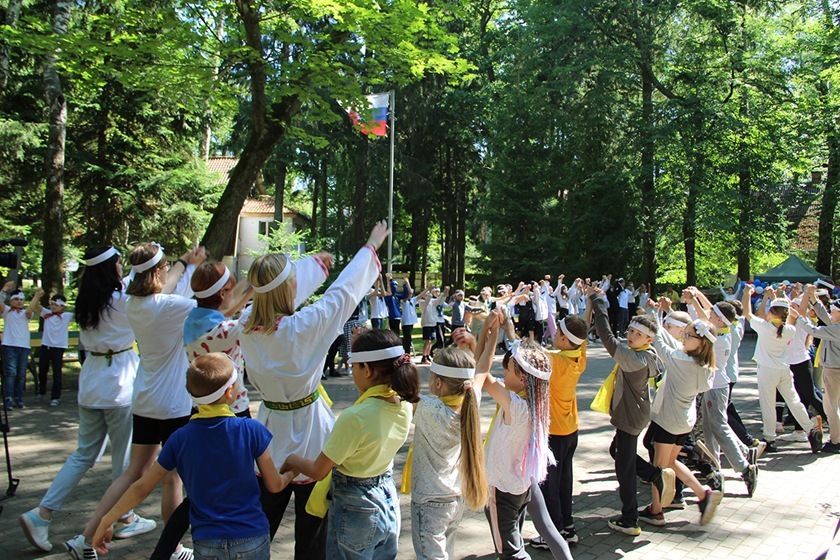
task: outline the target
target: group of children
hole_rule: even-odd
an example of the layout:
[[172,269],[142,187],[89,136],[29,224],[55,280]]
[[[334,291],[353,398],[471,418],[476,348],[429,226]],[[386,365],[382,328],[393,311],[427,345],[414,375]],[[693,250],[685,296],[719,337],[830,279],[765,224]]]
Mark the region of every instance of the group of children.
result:
[[[743,316],[758,334],[756,355],[765,441],[744,443],[736,438],[731,409],[732,361],[742,334],[734,305],[710,302],[693,287],[682,294],[689,313],[673,310],[671,299],[648,300],[638,314],[626,317],[626,340],[611,328],[604,284],[574,282],[583,299],[564,309],[585,310],[549,320],[552,350],[543,349],[535,315],[525,319],[517,305],[542,301],[549,280],[512,289],[501,285],[496,299],[486,290],[468,305],[456,296],[461,321],[452,332],[452,345],[434,353],[425,344],[422,361],[429,363],[428,395],[421,393],[419,372],[390,316],[389,329],[363,330],[350,338],[349,362],[359,398],[336,419],[320,380],[328,347],[381,275],[376,251],[390,232],[379,222],[367,242],[316,303],[300,307],[327,277],[333,258],[325,252],[293,263],[287,255],[267,255],[254,261],[246,281],[237,285],[225,265],[205,262],[203,249],[185,254],[170,267],[160,246],[145,243],[131,252],[132,275],[123,281],[119,254],[112,246],[88,250],[76,310],[84,344],[91,350],[80,377],[79,449],[69,458],[39,506],[19,518],[28,540],[42,550],[49,551],[48,522],[95,460],[107,433],[113,444],[114,480],[82,533],[64,545],[75,560],[95,560],[112,538],[126,538],[153,530],[156,525],[131,511],[163,481],[161,512],[166,525],[152,559],[216,558],[218,553],[265,559],[292,495],[295,499],[295,558],[396,558],[401,519],[398,490],[392,475],[395,456],[415,423],[415,433],[399,489],[411,495],[412,541],[417,558],[453,558],[458,526],[466,508],[485,511],[499,558],[528,558],[521,528],[527,511],[540,534],[529,545],[549,550],[555,558],[571,558],[568,544],[577,542],[573,513],[573,457],[578,444],[577,383],[586,367],[590,323],[616,363],[604,386],[603,407],[616,431],[611,447],[622,510],[607,526],[620,533],[639,535],[639,522],[665,525],[664,509],[683,503],[680,485],[688,486],[697,497],[701,524],[710,523],[724,494],[717,484],[702,484],[678,458],[697,427],[697,396],[702,394],[703,435],[711,462],[718,464],[720,450],[740,473],[751,497],[756,490],[759,455],[774,444],[776,389],[781,393],[815,450],[839,452],[840,335],[832,321],[840,318],[840,304],[830,302],[830,314],[809,285],[795,304],[769,293],[754,316],[746,287]],[[820,352],[826,374],[826,409],[833,439],[822,447],[822,431],[806,414],[780,364],[797,328],[826,341]],[[431,288],[420,295],[425,341],[434,341],[447,292]],[[390,314],[396,302],[415,307],[407,281],[397,299],[397,283],[387,276],[388,290],[378,293]],[[495,401],[497,410],[483,443],[478,412],[483,390]],[[263,400],[256,419],[251,419],[242,377],[247,376]],[[489,374],[500,339],[508,341],[501,380]],[[652,502],[640,511],[637,501],[637,478],[651,484]],[[647,426],[648,461],[637,454],[638,438]],[[192,528],[194,552],[179,544],[188,526]],[[812,310],[826,325],[814,325],[805,318]],[[189,492],[182,500],[181,479]],[[137,340],[139,361],[131,346]]]
[[16,288],[14,282],[6,282],[0,293],[0,315],[4,320],[2,343],[3,374],[2,378],[4,405],[7,410],[14,408],[23,409],[25,405],[23,398],[27,367],[31,350],[30,320],[38,313],[43,322],[38,373],[38,392],[35,398],[36,402],[41,403],[46,395],[48,372],[52,367],[53,373],[50,401],[50,406],[59,406],[62,388],[62,370],[64,354],[68,347],[70,325],[74,319],[74,313],[65,311],[66,299],[63,294],[53,294],[49,300],[49,310],[42,308],[40,300],[44,293],[40,288],[36,289],[28,306],[26,305],[24,292]]

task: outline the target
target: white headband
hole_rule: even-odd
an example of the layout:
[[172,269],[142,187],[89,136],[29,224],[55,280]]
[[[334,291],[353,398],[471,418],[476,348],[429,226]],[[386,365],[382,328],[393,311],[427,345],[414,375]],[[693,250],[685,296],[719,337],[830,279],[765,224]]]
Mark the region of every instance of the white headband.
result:
[[367,363],[381,361],[388,359],[394,359],[405,354],[404,348],[400,345],[376,350],[369,351],[351,352],[349,358],[351,363]]
[[627,328],[633,328],[642,333],[646,335],[646,336],[655,337],[656,335],[651,329],[644,325],[636,321],[632,321]]
[[780,299],[775,299],[771,301],[770,307],[773,307],[790,308],[790,303],[787,299],[783,299],[779,298]]
[[521,347],[520,341],[516,341],[513,346],[511,352],[512,352],[512,356],[523,370],[533,376],[543,380],[548,380],[551,375],[551,371],[543,371],[530,364],[524,356],[522,356],[520,351]]
[[468,380],[473,379],[475,374],[475,368],[459,368],[440,365],[433,361],[430,366],[430,371],[443,377]]
[[271,291],[281,285],[289,276],[292,270],[292,264],[288,255],[286,255],[286,264],[280,274],[267,284],[263,286],[254,286],[252,283],[253,290],[258,293],[266,293]]
[[197,404],[204,405],[212,404],[221,398],[230,387],[234,385],[238,378],[238,369],[234,364],[232,375],[226,383],[216,391],[208,395],[201,397],[192,396],[192,400]]
[[726,326],[730,326],[732,324],[724,315],[716,303],[712,308],[716,314]]
[[685,328],[688,324],[688,323],[681,321],[670,316],[667,316],[664,323],[674,325],[680,328]]
[[583,344],[584,340],[578,337],[571,333],[566,325],[565,317],[560,321],[559,325],[563,333],[569,341],[574,344],[579,345]]
[[230,273],[229,269],[225,265],[225,270],[220,279],[207,289],[200,291],[194,293],[195,297],[199,299],[207,298],[217,293],[226,285],[230,278]]
[[121,254],[112,246],[106,250],[102,253],[90,259],[85,260],[85,266],[94,266],[104,262],[114,256]]
[[695,320],[691,323],[694,327],[696,334],[697,334],[707,339],[713,343],[717,340],[716,334],[712,332],[710,328],[704,323],[698,319],[699,320]]
[[22,293],[18,293],[11,295],[9,298],[10,301],[15,300],[25,300],[25,295]]
[[63,300],[59,298],[55,299],[50,302],[51,304],[63,306],[67,303]]
[[163,247],[156,242],[152,242],[151,245],[158,247],[158,251],[148,260],[137,265],[133,265],[128,278],[132,281],[137,273],[141,273],[153,268],[160,262],[164,254]]
[[831,290],[832,290],[836,287],[834,285],[826,281],[821,279],[817,279],[815,282],[815,285],[822,285]]
[[819,289],[815,291],[815,295],[818,296],[827,296],[828,294],[828,290],[826,289]]

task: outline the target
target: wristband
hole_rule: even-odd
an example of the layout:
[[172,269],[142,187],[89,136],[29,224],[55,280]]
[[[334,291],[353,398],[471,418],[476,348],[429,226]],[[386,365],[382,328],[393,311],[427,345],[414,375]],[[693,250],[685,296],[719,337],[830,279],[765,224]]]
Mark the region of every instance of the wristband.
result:
[[176,260],[176,263],[181,263],[186,271],[187,267],[188,266],[186,261],[180,258]]

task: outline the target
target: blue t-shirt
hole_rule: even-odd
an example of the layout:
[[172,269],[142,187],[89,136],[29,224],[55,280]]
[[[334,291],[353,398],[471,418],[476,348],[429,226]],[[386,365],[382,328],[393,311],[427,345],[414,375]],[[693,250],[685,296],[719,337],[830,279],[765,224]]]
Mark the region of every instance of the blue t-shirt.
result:
[[233,417],[217,417],[191,420],[186,426],[179,429],[167,440],[158,458],[158,463],[166,470],[177,469],[191,499],[190,518],[193,540],[248,538],[269,533],[269,523],[260,505],[260,491],[255,473],[254,460],[266,451],[272,436],[265,426],[252,419]]

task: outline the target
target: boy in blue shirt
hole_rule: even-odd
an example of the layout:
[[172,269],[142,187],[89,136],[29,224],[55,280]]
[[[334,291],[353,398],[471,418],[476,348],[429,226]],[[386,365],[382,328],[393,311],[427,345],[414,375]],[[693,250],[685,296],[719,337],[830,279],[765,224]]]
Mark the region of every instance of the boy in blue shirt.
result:
[[215,558],[214,550],[225,549],[232,555],[245,554],[254,560],[270,559],[269,523],[260,506],[260,491],[254,471],[255,461],[268,491],[281,492],[298,473],[279,474],[267,450],[272,435],[261,423],[248,418],[238,418],[229,409],[237,394],[238,373],[231,359],[223,353],[210,353],[194,359],[187,372],[187,388],[199,408],[188,424],[175,432],[165,443],[157,460],[142,478],[132,485],[102,520],[94,537],[93,546],[100,553],[107,552],[106,543],[111,539],[113,523],[124,513],[142,502],[170,470],[177,468],[191,501],[190,516],[195,558]]

